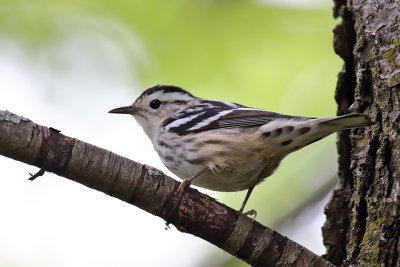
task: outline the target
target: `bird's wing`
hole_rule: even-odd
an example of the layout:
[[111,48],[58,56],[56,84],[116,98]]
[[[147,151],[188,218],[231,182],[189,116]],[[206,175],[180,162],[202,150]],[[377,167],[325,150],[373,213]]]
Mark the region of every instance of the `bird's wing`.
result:
[[230,109],[222,109],[208,108],[191,111],[182,112],[175,117],[169,119],[164,122],[163,125],[168,131],[182,135],[197,132],[222,128],[253,127],[264,125],[272,121],[279,120],[279,119],[286,120],[304,121],[311,118],[290,116],[265,110],[243,107]]

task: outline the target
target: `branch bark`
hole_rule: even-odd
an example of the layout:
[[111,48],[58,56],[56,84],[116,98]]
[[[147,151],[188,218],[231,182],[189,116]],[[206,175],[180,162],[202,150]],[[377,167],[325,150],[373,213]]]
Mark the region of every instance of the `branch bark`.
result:
[[134,205],[166,220],[176,226],[179,231],[190,233],[203,239],[217,246],[236,257],[254,266],[333,266],[333,265],[305,248],[257,222],[218,202],[214,199],[191,188],[186,189],[182,195],[177,194],[179,183],[155,168],[140,164],[106,150],[64,135],[57,130],[38,125],[27,119],[6,111],[0,111],[0,154],[41,168],[107,194]]
[[337,265],[350,266],[400,266],[400,209],[400,135],[400,93],[400,53],[400,5],[398,1],[387,1],[383,0],[369,1],[355,0],[351,1],[335,0],[334,15],[342,17],[342,22],[334,29],[334,45],[336,53],[342,57],[345,63],[339,77],[336,92],[336,100],[338,104],[338,114],[353,112],[368,112],[371,118],[378,122],[374,127],[341,132],[338,141],[339,163],[339,184],[325,210],[327,220],[323,228],[324,245],[328,248],[325,258]]

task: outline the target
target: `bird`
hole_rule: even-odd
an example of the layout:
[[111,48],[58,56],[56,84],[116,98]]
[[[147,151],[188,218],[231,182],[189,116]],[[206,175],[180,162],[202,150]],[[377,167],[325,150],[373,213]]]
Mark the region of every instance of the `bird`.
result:
[[[176,86],[159,84],[145,89],[132,105],[112,109],[108,113],[125,114],[132,115],[151,141],[163,164],[173,173],[183,180],[178,189],[181,192],[191,184],[214,191],[231,192],[246,190],[248,191],[238,213],[243,213],[246,204],[255,186],[274,173],[285,156],[325,137],[333,133],[346,129],[368,126],[374,124],[367,114],[355,113],[325,118],[316,118],[287,115],[262,109],[253,108],[227,101],[213,100],[197,97],[180,87]],[[244,214],[253,214],[257,212],[252,210]]]

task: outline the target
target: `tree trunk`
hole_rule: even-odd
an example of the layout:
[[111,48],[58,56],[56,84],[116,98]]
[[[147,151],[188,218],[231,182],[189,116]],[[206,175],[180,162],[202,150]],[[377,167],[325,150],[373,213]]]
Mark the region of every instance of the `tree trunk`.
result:
[[378,124],[370,127],[345,131],[340,134],[337,142],[339,155],[339,184],[325,210],[327,220],[322,230],[327,253],[323,256],[336,265],[387,266],[400,266],[400,260],[398,256],[400,248],[399,238],[400,224],[399,218],[400,190],[400,141],[399,136],[400,102],[400,70],[399,66],[400,36],[400,12],[399,1],[386,1],[382,0],[366,1],[357,0],[351,1],[335,0],[334,17],[342,17],[342,21],[334,30],[334,45],[336,53],[344,59],[345,63],[339,75],[336,93],[336,100],[338,104],[338,114],[353,112],[367,112]]

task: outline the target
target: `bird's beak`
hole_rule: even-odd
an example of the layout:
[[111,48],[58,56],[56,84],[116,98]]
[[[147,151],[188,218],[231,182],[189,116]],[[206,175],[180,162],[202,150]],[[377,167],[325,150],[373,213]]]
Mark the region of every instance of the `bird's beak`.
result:
[[132,115],[138,112],[139,110],[139,109],[132,105],[133,106],[127,106],[113,109],[108,112],[108,113],[125,114],[130,114]]

